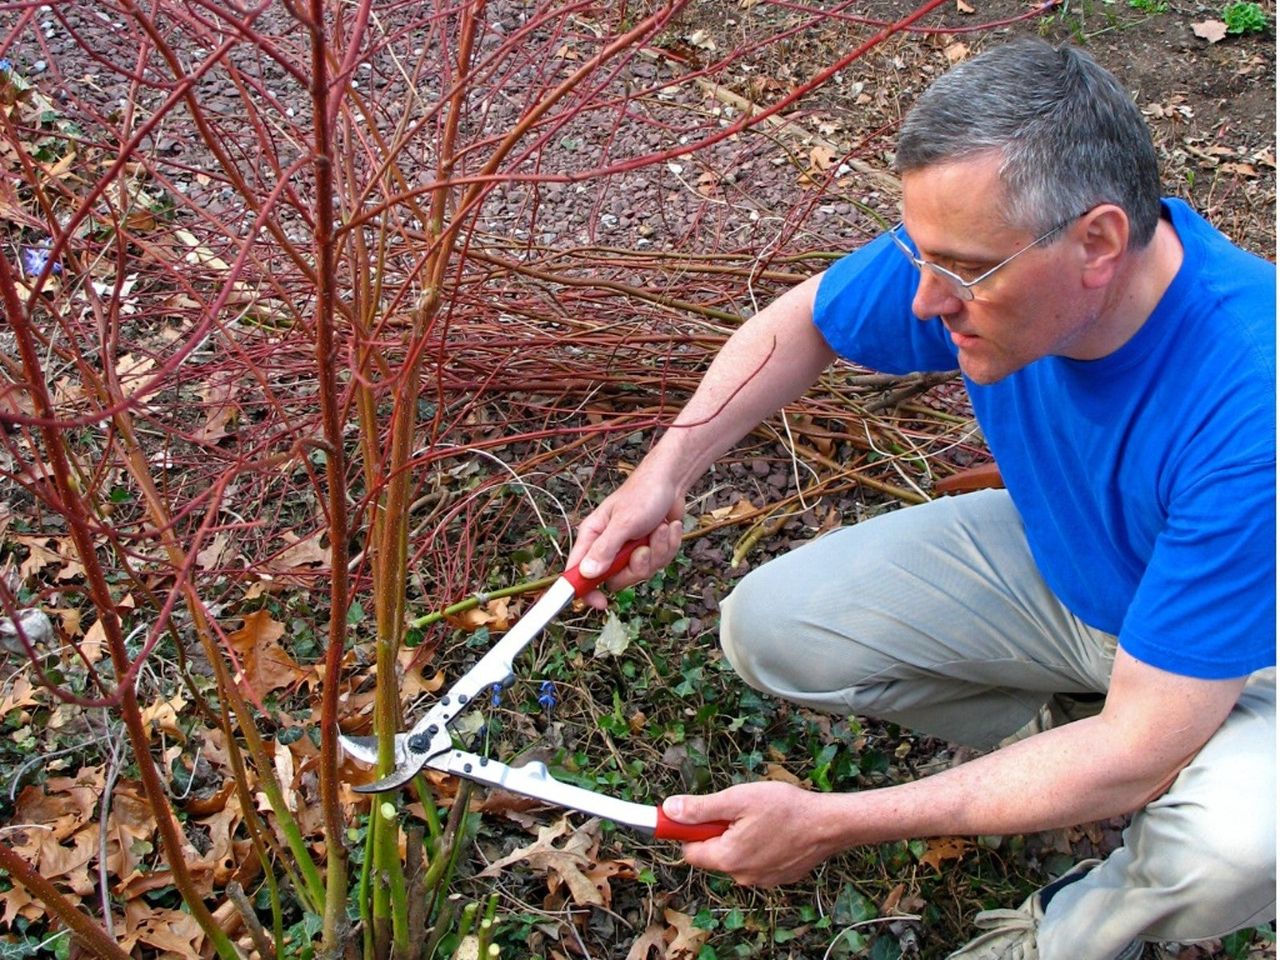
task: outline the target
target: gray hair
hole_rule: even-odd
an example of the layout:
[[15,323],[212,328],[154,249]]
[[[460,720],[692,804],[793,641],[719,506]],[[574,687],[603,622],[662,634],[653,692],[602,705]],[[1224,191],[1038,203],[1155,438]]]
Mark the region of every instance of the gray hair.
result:
[[1140,248],[1150,241],[1160,216],[1160,188],[1158,164],[1150,132],[1138,108],[1119,82],[1083,51],[1065,46],[1058,50],[1042,40],[1027,38],[996,47],[948,71],[927,89],[903,121],[894,165],[899,173],[996,152],[1001,156],[1000,177],[1005,189],[999,208],[1008,223],[1039,234],[1104,202],[1122,207],[1130,221],[1130,248]]

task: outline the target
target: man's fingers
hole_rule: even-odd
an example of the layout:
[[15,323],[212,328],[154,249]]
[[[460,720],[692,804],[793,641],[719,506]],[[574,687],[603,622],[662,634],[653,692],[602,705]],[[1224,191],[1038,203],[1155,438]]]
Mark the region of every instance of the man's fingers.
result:
[[737,803],[725,802],[725,791],[717,793],[704,795],[674,795],[666,798],[663,803],[663,811],[672,819],[684,823],[702,823],[710,821],[723,820],[734,821],[740,813]]
[[[647,579],[671,561],[678,551],[682,534],[681,521],[665,521],[648,534],[647,543],[636,548],[625,568],[609,580],[610,587],[616,589]],[[628,536],[618,531],[626,529],[626,524],[614,520],[590,540],[578,564],[578,569],[586,579],[592,579],[603,574],[614,561]],[[584,524],[581,535],[586,536],[593,532]],[[570,553],[570,567],[577,551]]]

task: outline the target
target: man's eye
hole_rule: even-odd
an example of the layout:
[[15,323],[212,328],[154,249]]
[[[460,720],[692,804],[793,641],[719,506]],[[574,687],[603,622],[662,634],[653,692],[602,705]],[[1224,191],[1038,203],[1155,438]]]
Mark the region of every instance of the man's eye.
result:
[[950,266],[952,271],[966,281],[971,281],[982,275],[989,268],[983,264],[967,264],[961,263]]

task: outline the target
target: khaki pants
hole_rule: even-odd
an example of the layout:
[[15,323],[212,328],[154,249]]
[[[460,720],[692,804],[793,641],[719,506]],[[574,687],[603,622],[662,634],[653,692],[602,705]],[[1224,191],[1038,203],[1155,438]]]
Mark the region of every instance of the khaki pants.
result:
[[[833,532],[748,574],[722,606],[721,640],[730,662],[751,687],[820,711],[872,716],[968,746],[990,748],[1034,718],[1054,694],[1104,693],[1108,686],[1117,640],[1078,621],[1048,590],[1030,555],[1019,515],[1005,491],[986,491],[903,509]],[[1042,960],[1110,960],[1133,939],[1188,941],[1216,937],[1275,918],[1275,670],[1256,673],[1222,727],[1163,796],[1135,815],[1120,848],[1085,878],[1064,888],[1051,902],[1037,937]]]

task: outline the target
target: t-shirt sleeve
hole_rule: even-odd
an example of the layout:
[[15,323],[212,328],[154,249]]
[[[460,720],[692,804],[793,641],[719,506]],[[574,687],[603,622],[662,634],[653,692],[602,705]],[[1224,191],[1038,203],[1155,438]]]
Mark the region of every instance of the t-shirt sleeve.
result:
[[912,315],[911,305],[918,283],[918,273],[885,234],[828,267],[820,282],[814,306],[814,322],[830,347],[843,358],[884,373],[901,374],[920,371],[945,371],[957,368],[956,352],[943,325],[936,320],[921,322]]
[[1208,679],[1237,678],[1276,664],[1275,459],[1223,467],[1208,474],[1176,496],[1120,632],[1119,645],[1139,661],[1173,672]]

